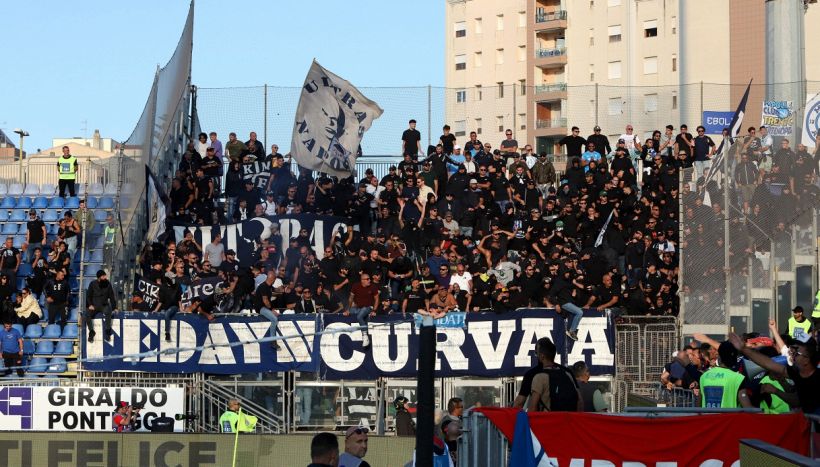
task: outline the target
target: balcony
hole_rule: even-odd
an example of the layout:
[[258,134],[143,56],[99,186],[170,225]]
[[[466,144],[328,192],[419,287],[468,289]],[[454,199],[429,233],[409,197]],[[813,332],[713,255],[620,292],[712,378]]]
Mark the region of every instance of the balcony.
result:
[[539,102],[555,101],[567,98],[567,83],[553,83],[549,84],[536,85],[534,89],[535,100]]
[[535,14],[535,30],[539,31],[559,29],[567,29],[567,10],[556,10],[554,11],[540,11]]
[[567,61],[567,52],[566,47],[560,47],[556,48],[538,48],[535,52],[535,66],[542,68],[560,67],[566,65]]
[[536,119],[536,129],[562,129],[567,127],[567,118],[559,118],[557,119]]

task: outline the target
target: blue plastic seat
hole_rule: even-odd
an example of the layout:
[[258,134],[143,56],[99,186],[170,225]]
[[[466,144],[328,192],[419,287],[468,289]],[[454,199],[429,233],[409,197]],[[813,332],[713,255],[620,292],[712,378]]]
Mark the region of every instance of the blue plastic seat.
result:
[[102,184],[100,183],[90,183],[88,186],[87,190],[87,194],[92,195],[98,196],[103,194],[104,189]]
[[79,268],[79,264],[78,267],[77,273],[74,273],[73,269],[74,265],[72,263],[72,273],[73,275],[69,277],[69,283],[70,289],[73,293],[74,292],[79,290],[79,281],[77,277],[75,276],[78,276]]
[[[91,254],[89,259],[88,260],[89,262],[94,263],[102,263],[103,261],[103,250],[101,249],[95,249]],[[18,273],[19,275],[19,271],[18,269]]]
[[93,227],[88,233],[88,234],[93,235],[99,235],[103,233],[103,229],[104,227],[102,223],[100,222],[96,222]]
[[64,357],[53,357],[49,362],[46,371],[50,373],[63,373],[67,371],[67,363]]
[[0,208],[7,209],[13,209],[16,205],[16,198],[12,196],[7,196],[3,198],[2,202],[0,202]]
[[[18,277],[26,277],[31,276],[33,272],[31,264],[27,263],[28,262],[24,262],[22,263],[21,263],[18,269],[17,274]],[[34,248],[33,246],[30,248]]]
[[43,222],[56,222],[59,220],[59,216],[56,210],[52,209],[47,209],[44,213],[42,218]]
[[57,196],[57,185],[49,183],[44,183],[40,185],[40,189],[39,191],[40,195],[48,197]]
[[50,356],[54,351],[54,342],[49,340],[40,340],[36,345],[35,354],[40,355],[46,355]]
[[27,196],[24,196],[19,198],[17,202],[15,207],[18,209],[30,209],[32,206],[32,202],[31,198]]
[[40,188],[38,184],[34,184],[30,183],[26,185],[23,193],[24,195],[35,196],[40,194]]
[[74,353],[74,349],[73,342],[69,341],[59,341],[56,345],[53,352],[54,355],[71,355]]
[[42,314],[41,322],[48,322],[49,317],[48,308],[45,306],[41,306],[41,310]]
[[13,237],[13,246],[16,248],[21,249],[23,244],[25,241],[25,234],[21,235],[19,233]]
[[20,334],[23,335],[25,331],[23,325],[17,323],[13,323],[15,324],[12,324],[12,328],[17,329]]
[[45,329],[42,336],[43,339],[57,339],[61,338],[62,332],[59,324],[48,324]]
[[100,209],[98,209],[94,211],[94,217],[96,221],[101,223],[106,221],[108,213],[107,211]]
[[29,339],[25,339],[23,342],[23,347],[24,355],[31,355],[36,351],[34,341]]
[[104,247],[104,243],[105,239],[101,234],[93,239],[93,241],[87,241],[91,248],[96,249],[100,249]]
[[101,269],[101,265],[99,264],[86,264],[86,265],[84,269],[84,273],[86,280],[90,282],[90,278],[94,278],[96,277],[96,273]]
[[27,285],[26,280],[26,278],[21,276],[17,276],[16,281],[17,290],[22,290]]
[[2,224],[2,229],[0,229],[0,234],[5,235],[16,235],[19,229],[18,224],[10,222],[7,222]]
[[[47,225],[47,235],[57,235],[59,231],[59,225],[58,223],[57,225],[56,220],[48,224]],[[56,217],[56,213],[55,211],[55,215]]]
[[11,214],[9,218],[9,222],[13,222],[20,223],[27,222],[28,218],[28,214],[26,210],[22,209],[16,209],[11,212]]
[[34,200],[32,204],[32,208],[39,209],[43,209],[47,208],[48,204],[48,199],[43,196],[39,196],[34,199]]
[[78,209],[79,207],[79,198],[75,196],[76,197],[70,197],[65,200],[65,203],[64,208],[67,209]]
[[91,209],[95,209],[97,207],[98,203],[98,198],[93,196],[88,196],[86,199],[86,204],[87,208]]
[[52,209],[63,209],[65,205],[65,199],[60,197],[54,197],[50,199],[48,208]]
[[30,360],[28,371],[33,372],[44,372],[48,369],[48,364],[46,359],[42,357],[34,357]]
[[[61,337],[64,339],[76,339],[78,336],[78,325],[75,323],[67,323],[63,328]],[[76,308],[71,311],[74,313],[75,322],[76,320],[76,314],[77,310]]]
[[[77,308],[71,308],[69,311],[68,320],[67,318],[67,323],[77,323],[78,321],[79,309]],[[65,328],[64,331],[65,333]]]
[[97,207],[97,209],[113,209],[114,207],[114,201],[113,197],[109,196],[102,196],[99,200]]
[[10,215],[9,211],[5,209],[0,209],[0,222],[6,222],[8,219]]
[[26,328],[24,336],[28,338],[36,339],[41,337],[43,333],[43,327],[38,324],[29,324]]

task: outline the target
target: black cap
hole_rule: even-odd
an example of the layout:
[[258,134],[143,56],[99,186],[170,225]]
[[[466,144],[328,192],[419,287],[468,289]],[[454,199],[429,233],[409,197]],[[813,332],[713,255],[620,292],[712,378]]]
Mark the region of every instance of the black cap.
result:
[[96,276],[98,279],[102,277],[107,275],[106,271],[102,269],[101,269],[97,271]]

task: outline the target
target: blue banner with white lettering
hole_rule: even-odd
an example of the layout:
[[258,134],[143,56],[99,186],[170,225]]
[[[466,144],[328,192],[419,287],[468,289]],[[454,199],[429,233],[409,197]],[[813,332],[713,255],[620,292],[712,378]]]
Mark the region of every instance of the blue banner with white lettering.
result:
[[[203,372],[217,374],[231,374],[282,371],[318,372],[321,378],[329,380],[372,380],[379,377],[416,377],[418,351],[417,329],[412,317],[403,318],[399,315],[377,316],[369,322],[370,348],[363,347],[362,333],[353,317],[345,317],[340,314],[302,315],[289,314],[280,317],[277,334],[284,337],[277,350],[269,344],[253,342],[266,336],[270,322],[257,316],[222,316],[210,322],[199,316],[180,314],[171,320],[171,343],[164,340],[164,322],[161,316],[148,313],[124,313],[114,319],[114,338],[109,342],[99,339],[83,346],[83,356],[89,359],[84,368],[96,371],[115,371],[120,370],[177,373]],[[534,344],[539,338],[548,337],[555,341],[561,363],[569,365],[584,359],[593,375],[614,374],[614,324],[609,317],[588,309],[579,326],[577,343],[565,336],[566,321],[550,309],[523,309],[500,315],[492,313],[469,313],[441,321],[438,331],[436,377],[470,376],[483,377],[521,376],[535,364]],[[93,325],[102,326],[96,319]]]
[[702,125],[705,127],[707,134],[714,134],[718,135],[721,134],[724,128],[729,128],[731,124],[734,112],[730,111],[703,111]]

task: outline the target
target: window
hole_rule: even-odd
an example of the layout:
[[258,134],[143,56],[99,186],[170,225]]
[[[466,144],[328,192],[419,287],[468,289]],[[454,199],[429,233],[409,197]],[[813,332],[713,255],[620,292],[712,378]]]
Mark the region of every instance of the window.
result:
[[502,82],[497,82],[497,98],[502,99],[500,98],[504,98],[504,83]]
[[467,99],[466,93],[466,89],[457,89],[456,92],[456,102],[459,103],[465,103]]
[[521,96],[525,96],[527,95],[527,91],[526,80],[524,79],[520,80],[519,81],[520,90],[520,94]]
[[613,26],[609,26],[608,29],[609,42],[612,43],[620,42],[622,37],[622,31],[620,25],[615,25]]
[[475,18],[474,22],[474,26],[475,34],[482,34],[483,31],[482,18]]
[[505,63],[504,62],[504,49],[502,48],[498,48],[500,49],[496,49],[496,64],[500,65]]
[[673,55],[671,61],[672,70],[673,72],[677,71],[677,56],[675,55]]
[[504,126],[504,120],[503,116],[497,116],[496,119],[496,123],[498,128],[498,132],[504,132],[505,127]]
[[518,114],[518,121],[521,122],[519,126],[520,131],[521,130],[526,130],[526,114],[522,113]]
[[474,66],[477,67],[481,67],[483,64],[483,59],[482,52],[479,51],[474,53]]
[[526,27],[527,16],[525,11],[522,11],[518,12],[518,27]]
[[456,137],[465,136],[466,134],[466,120],[455,120],[453,126],[454,134]]
[[621,4],[621,0],[608,0],[608,6],[611,7],[620,6]]
[[496,29],[500,31],[504,29],[504,16],[505,15],[501,14],[496,16]]
[[480,118],[475,118],[475,130],[478,135],[482,134],[482,119]]
[[672,103],[671,105],[673,110],[676,110],[678,107],[678,97],[675,91],[672,94]]
[[621,61],[608,62],[608,79],[621,79]]
[[674,35],[676,34],[677,30],[677,24],[676,17],[672,16],[674,17],[671,17],[671,34]]
[[481,85],[475,85],[475,100],[477,101],[481,101],[483,96],[483,89]]
[[524,45],[519,45],[517,51],[517,55],[518,61],[526,61],[526,46]]
[[648,94],[644,96],[644,112],[656,112],[658,109],[658,94]]
[[589,44],[590,46],[594,46],[595,45],[594,34],[594,28],[590,28],[589,31]]
[[455,69],[458,70],[465,70],[466,68],[466,57],[464,54],[460,54],[455,56]]
[[644,22],[644,37],[648,38],[651,37],[656,37],[658,34],[657,20],[649,20]]
[[623,112],[623,100],[619,97],[613,97],[608,100],[608,114],[611,116],[621,115]]
[[454,26],[455,28],[455,37],[457,38],[466,36],[466,23],[462,21],[460,22],[456,22]]
[[643,68],[644,74],[656,74],[658,69],[658,64],[657,55],[652,57],[644,57]]

